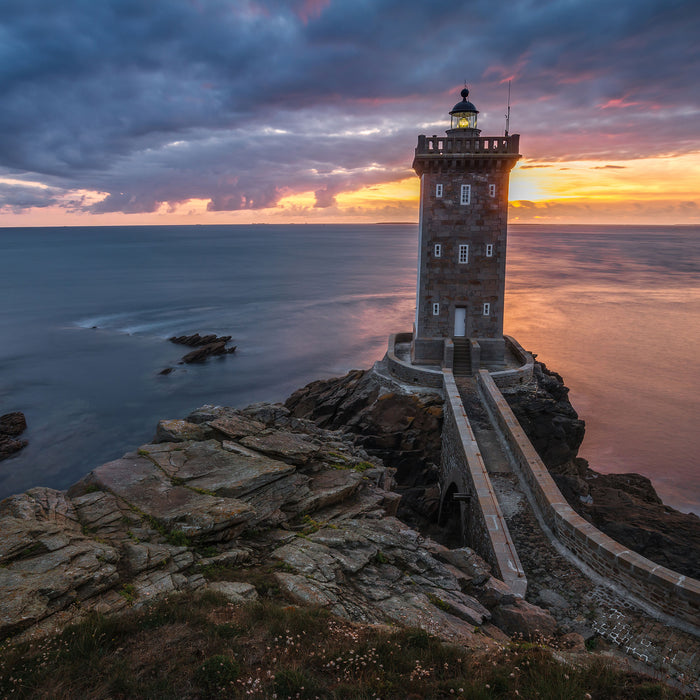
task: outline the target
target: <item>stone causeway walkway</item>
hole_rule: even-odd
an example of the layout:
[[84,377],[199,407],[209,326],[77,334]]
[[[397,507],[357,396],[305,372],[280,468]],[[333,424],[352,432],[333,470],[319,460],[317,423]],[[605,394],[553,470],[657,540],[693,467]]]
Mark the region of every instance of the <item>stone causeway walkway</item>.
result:
[[552,543],[541,527],[501,445],[501,441],[477,395],[474,380],[461,376],[457,381],[465,408],[528,580],[527,600],[545,608],[555,617],[565,632],[576,632],[593,644],[626,661],[633,669],[667,681],[700,698],[700,639],[691,634],[666,625],[627,600],[623,593],[590,578]]

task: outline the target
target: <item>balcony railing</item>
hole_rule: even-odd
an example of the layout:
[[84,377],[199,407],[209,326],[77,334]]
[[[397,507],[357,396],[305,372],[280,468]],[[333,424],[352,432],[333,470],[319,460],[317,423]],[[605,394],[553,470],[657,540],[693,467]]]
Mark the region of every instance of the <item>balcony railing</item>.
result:
[[518,154],[519,146],[519,133],[509,136],[491,137],[430,136],[420,135],[415,152],[415,156],[434,155],[467,154]]

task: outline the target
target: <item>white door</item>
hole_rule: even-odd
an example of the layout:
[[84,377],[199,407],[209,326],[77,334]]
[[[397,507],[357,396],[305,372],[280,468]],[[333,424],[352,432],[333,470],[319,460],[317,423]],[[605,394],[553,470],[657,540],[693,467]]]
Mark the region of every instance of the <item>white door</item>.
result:
[[464,337],[466,334],[466,307],[456,307],[455,310],[454,337]]

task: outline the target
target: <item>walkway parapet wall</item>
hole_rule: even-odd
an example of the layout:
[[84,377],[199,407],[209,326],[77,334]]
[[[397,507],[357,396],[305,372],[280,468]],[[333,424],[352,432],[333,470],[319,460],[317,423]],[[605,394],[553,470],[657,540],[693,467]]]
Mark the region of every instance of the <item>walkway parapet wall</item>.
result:
[[506,583],[515,595],[525,597],[527,580],[500,508],[473,432],[465,412],[462,401],[451,370],[443,371],[445,402],[442,436],[441,485],[444,494],[452,482],[472,497],[470,503],[460,502],[460,511],[465,532],[469,534],[470,546],[489,562],[494,568],[494,574]]
[[562,544],[598,574],[622,586],[640,601],[652,606],[680,622],[683,627],[700,636],[700,581],[663,567],[628,549],[605,534],[576,513],[564,498],[543,462],[539,457],[489,373],[481,369],[476,378],[483,400],[494,416],[524,480],[529,488],[542,518]]

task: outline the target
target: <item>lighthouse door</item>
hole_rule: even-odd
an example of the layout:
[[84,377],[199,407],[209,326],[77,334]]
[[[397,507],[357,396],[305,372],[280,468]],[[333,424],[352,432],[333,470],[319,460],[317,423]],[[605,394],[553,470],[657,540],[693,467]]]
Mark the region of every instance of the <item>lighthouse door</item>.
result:
[[455,307],[454,333],[454,337],[464,337],[466,334],[466,307]]

